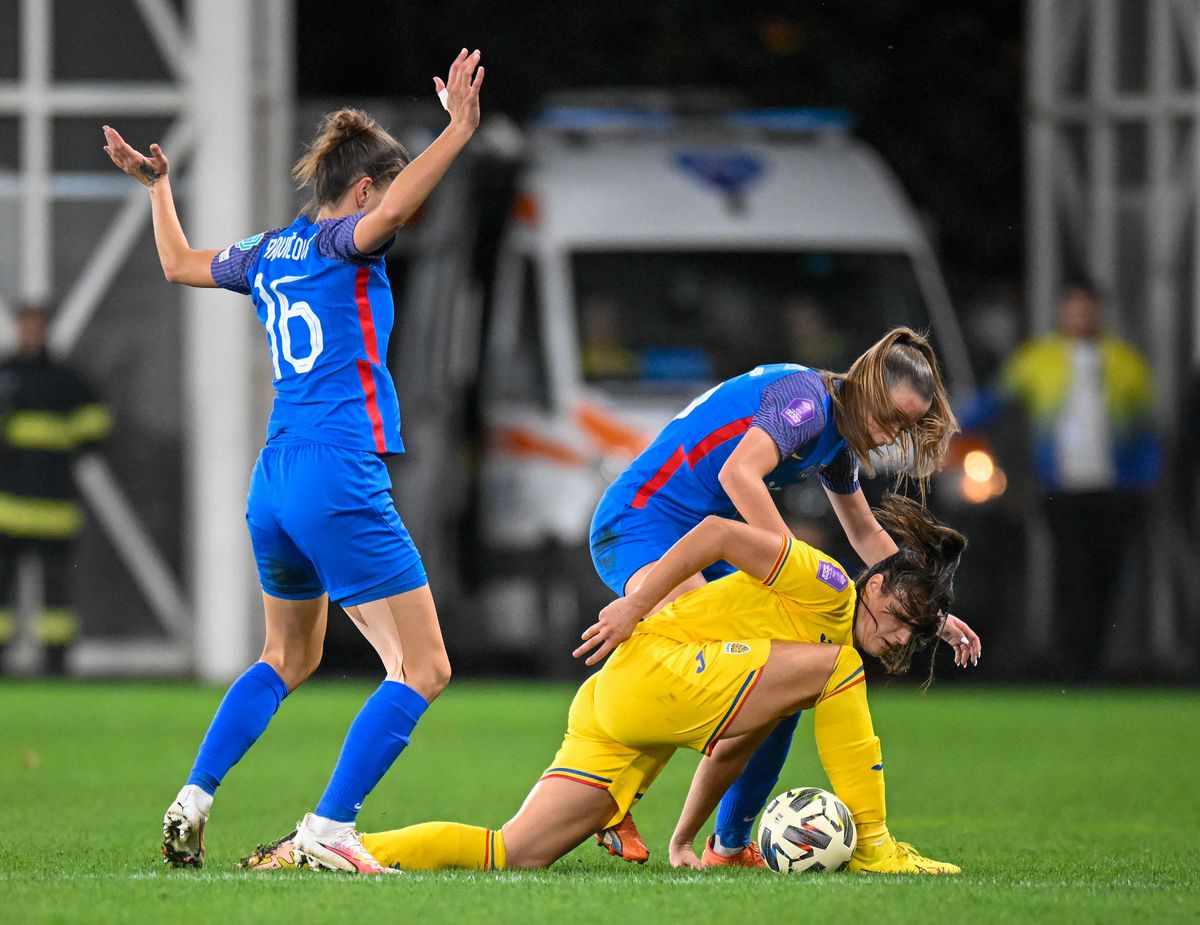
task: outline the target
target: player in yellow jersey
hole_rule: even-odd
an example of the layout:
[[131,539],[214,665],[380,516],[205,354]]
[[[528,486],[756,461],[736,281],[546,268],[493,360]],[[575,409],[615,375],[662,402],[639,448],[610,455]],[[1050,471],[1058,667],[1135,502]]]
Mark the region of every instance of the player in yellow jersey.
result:
[[[612,652],[612,657],[582,685],[571,704],[564,743],[515,816],[499,830],[438,821],[361,837],[365,847],[384,866],[405,869],[465,868],[490,869],[546,867],[600,830],[619,821],[648,789],[678,747],[689,747],[705,754],[672,842],[672,863],[700,866],[691,844],[700,825],[758,745],[785,715],[812,708],[818,748],[833,788],[852,810],[860,835],[851,870],[891,873],[959,873],[954,864],[930,860],[891,836],[887,828],[880,747],[867,708],[862,659],[854,647],[880,659],[888,671],[904,672],[916,650],[935,638],[950,602],[952,578],[966,540],[911,500],[890,495],[877,518],[899,541],[899,551],[861,574],[855,587],[834,560],[801,542],[728,519],[709,516],[674,545],[633,593],[606,606],[576,652],[593,664]],[[732,563],[739,571],[690,592],[649,617],[650,609],[685,578],[719,559]],[[257,850],[242,866],[269,870],[308,862],[287,837]]]

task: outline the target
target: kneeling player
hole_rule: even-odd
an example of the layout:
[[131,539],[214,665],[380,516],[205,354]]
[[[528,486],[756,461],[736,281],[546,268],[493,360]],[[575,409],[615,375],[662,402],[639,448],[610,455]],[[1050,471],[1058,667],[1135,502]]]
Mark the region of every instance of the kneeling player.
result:
[[[655,566],[635,592],[607,606],[576,654],[614,655],[584,683],[572,701],[563,745],[516,815],[500,830],[437,821],[362,837],[364,846],[384,866],[404,869],[465,868],[536,868],[550,865],[600,829],[616,824],[648,789],[678,747],[690,747],[708,756],[689,795],[684,819],[704,820],[711,813],[728,783],[781,718],[812,707],[819,750],[834,788],[852,810],[860,835],[851,870],[894,873],[959,873],[956,865],[927,859],[889,834],[885,822],[882,759],[867,707],[862,660],[854,646],[881,659],[889,672],[905,671],[916,649],[935,638],[950,601],[952,578],[966,540],[913,502],[892,495],[877,516],[900,542],[900,551],[864,572],[854,587],[835,562],[801,542],[723,518],[709,517],[686,535]],[[649,618],[648,610],[686,577],[723,558],[740,570],[682,596]],[[310,862],[286,838],[257,850],[242,866],[264,870]],[[699,866],[683,821],[672,842],[672,863]]]

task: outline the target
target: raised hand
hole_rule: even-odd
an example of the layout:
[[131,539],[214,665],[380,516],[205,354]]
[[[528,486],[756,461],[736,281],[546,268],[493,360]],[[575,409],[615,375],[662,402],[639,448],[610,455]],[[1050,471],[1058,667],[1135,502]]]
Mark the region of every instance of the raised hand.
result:
[[461,123],[472,129],[478,126],[480,118],[479,91],[485,76],[484,68],[480,64],[481,53],[478,49],[468,55],[467,48],[463,48],[450,67],[448,75],[444,83],[440,77],[434,77],[435,89],[451,117],[451,121]]
[[147,157],[134,149],[112,127],[105,125],[103,129],[106,141],[103,149],[117,167],[149,188],[168,173],[168,160],[157,143],[150,146],[151,157]]

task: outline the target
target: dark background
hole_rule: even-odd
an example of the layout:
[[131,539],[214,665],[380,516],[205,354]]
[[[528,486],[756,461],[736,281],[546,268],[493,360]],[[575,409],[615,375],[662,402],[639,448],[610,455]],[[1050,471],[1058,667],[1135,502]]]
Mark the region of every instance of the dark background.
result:
[[1022,4],[1014,0],[979,3],[920,0],[740,4],[713,0],[616,0],[606,3],[513,4],[448,1],[435,6],[299,0],[300,96],[422,98],[462,46],[481,49],[487,72],[483,114],[502,112],[522,122],[547,92],[592,87],[713,87],[738,93],[755,106],[828,106],[846,109],[856,120],[858,134],[881,152],[928,221],[954,300],[960,304],[996,287],[1019,290],[1022,258]]

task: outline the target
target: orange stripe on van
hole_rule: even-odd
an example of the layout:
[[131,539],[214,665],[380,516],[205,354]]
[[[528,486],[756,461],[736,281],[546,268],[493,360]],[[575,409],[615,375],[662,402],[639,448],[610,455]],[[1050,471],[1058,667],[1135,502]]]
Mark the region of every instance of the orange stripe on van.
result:
[[651,436],[636,428],[630,427],[610,412],[597,405],[582,403],[573,410],[576,423],[591,440],[604,452],[614,452],[626,455],[631,459],[639,454],[651,441]]
[[522,458],[546,460],[569,466],[582,466],[588,462],[585,456],[566,443],[544,437],[529,429],[518,427],[499,427],[492,430],[489,440],[490,445],[495,451]]

